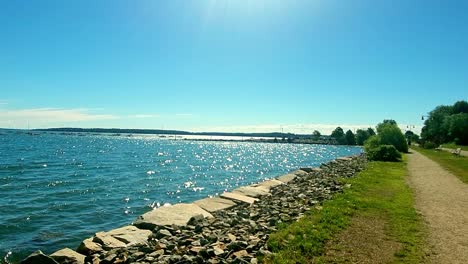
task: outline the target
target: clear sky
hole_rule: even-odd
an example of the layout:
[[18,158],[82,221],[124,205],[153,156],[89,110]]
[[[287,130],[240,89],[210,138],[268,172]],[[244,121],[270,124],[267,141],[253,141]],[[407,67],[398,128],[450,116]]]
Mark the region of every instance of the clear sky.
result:
[[338,125],[348,128],[373,126],[384,119],[392,118],[403,125],[422,126],[421,116],[439,105],[468,99],[468,1],[396,0],[392,1],[354,0],[204,0],[93,1],[34,0],[28,1],[0,0],[0,128],[20,128],[67,127],[158,128],[200,131],[277,131],[311,133],[315,128],[326,134]]

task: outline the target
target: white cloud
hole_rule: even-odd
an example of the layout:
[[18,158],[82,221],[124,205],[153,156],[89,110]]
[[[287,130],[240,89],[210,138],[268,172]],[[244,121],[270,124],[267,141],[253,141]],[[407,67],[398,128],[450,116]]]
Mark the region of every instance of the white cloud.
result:
[[119,119],[119,117],[114,115],[90,113],[88,109],[69,109],[47,108],[39,108],[37,109],[5,110],[0,110],[0,127],[10,127],[12,126],[16,128],[25,127],[25,124],[31,123],[36,127],[40,127],[66,123],[67,124],[78,122],[104,120]]
[[139,118],[137,119],[144,118],[155,118],[160,117],[160,115],[154,114],[136,114],[134,115],[129,115],[125,117],[130,118]]

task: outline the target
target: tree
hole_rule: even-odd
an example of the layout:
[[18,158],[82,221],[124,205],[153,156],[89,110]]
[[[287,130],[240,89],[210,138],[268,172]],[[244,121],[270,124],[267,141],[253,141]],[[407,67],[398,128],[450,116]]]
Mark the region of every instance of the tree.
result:
[[[422,128],[421,135],[423,141],[429,141],[434,143],[437,145],[451,141],[466,142],[463,138],[467,136],[461,131],[464,129],[456,129],[462,127],[463,127],[463,115],[468,113],[468,102],[464,101],[459,101],[451,106],[441,105],[432,110],[424,123],[424,127]],[[462,144],[468,144],[467,142]]]
[[395,124],[389,123],[379,124],[378,129],[378,136],[380,140],[381,145],[393,145],[398,151],[406,153],[408,152],[408,146],[405,137],[398,126]]
[[338,143],[339,144],[343,145],[346,144],[346,141],[344,132],[342,128],[340,127],[338,127],[332,132],[331,137],[336,139]]
[[376,135],[375,131],[371,128],[368,128],[367,131],[368,132],[370,136]]
[[312,135],[313,139],[317,141],[318,140],[320,139],[321,135],[321,134],[318,130],[314,130]]
[[346,143],[348,145],[356,145],[356,141],[354,133],[350,130],[348,130],[345,135]]
[[364,145],[364,142],[371,136],[368,131],[369,130],[358,129],[356,132],[356,144],[359,145]]
[[389,125],[393,125],[397,126],[397,122],[394,120],[390,119],[387,119],[383,120],[383,122],[378,124],[376,128],[377,129],[377,133],[380,133],[380,131],[384,126]]
[[464,145],[468,145],[468,114],[466,113],[457,113],[459,114],[452,115],[446,119],[447,124],[448,128],[448,136],[454,140],[456,144]]
[[453,114],[466,113],[468,113],[468,102],[464,101],[458,101],[453,105],[453,109],[452,110]]

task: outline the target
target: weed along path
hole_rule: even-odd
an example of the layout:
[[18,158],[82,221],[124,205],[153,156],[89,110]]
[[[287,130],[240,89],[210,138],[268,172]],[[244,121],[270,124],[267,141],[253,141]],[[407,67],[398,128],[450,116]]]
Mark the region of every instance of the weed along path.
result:
[[415,191],[416,201],[415,205],[417,209],[423,216],[428,225],[430,234],[429,236],[432,253],[430,257],[433,263],[467,263],[468,259],[468,185],[462,182],[452,174],[445,170],[435,162],[412,149],[412,154],[408,154],[408,159],[409,181],[410,185]]

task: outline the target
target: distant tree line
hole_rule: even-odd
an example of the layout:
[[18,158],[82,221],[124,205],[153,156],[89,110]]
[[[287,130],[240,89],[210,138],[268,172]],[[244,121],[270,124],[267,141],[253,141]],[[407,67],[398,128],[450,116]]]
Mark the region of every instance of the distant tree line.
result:
[[344,131],[341,127],[337,127],[331,134],[331,138],[335,139],[339,145],[364,145],[364,142],[370,137],[374,135],[375,135],[375,131],[371,128],[365,129],[358,129],[355,134],[350,130]]
[[436,146],[444,143],[453,142],[460,145],[468,145],[468,103],[465,101],[459,101],[450,106],[444,105],[437,106],[434,110],[432,110],[426,118],[421,132],[421,140],[424,145],[429,146]]

